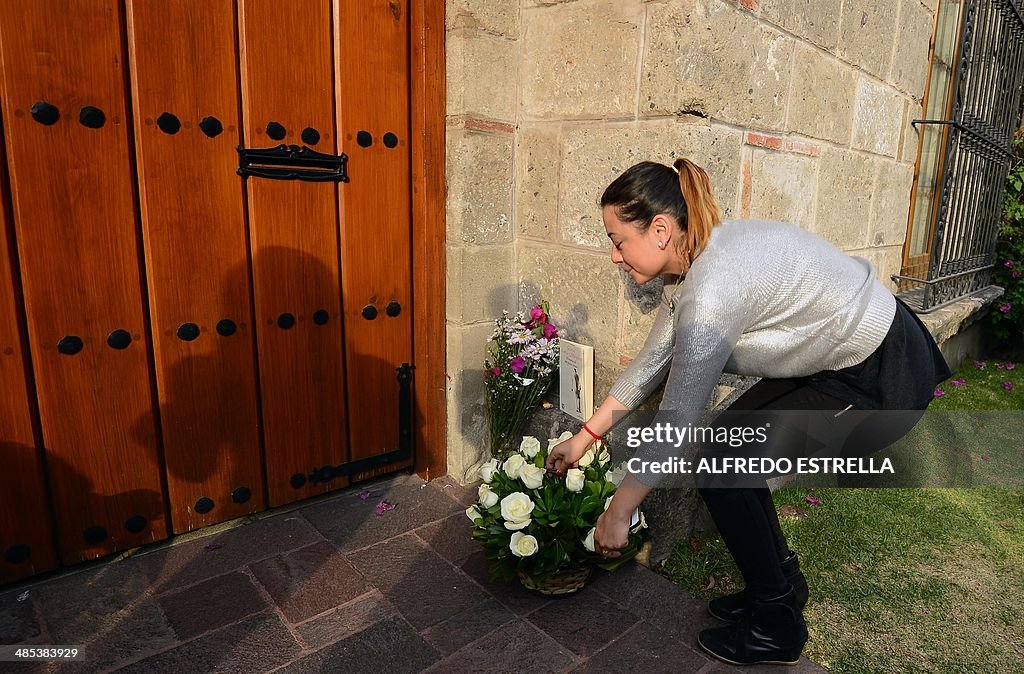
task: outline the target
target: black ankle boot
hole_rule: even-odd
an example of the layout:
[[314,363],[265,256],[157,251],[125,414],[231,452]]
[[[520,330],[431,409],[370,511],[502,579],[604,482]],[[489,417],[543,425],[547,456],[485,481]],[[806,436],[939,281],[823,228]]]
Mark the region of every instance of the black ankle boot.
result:
[[702,649],[719,660],[736,665],[769,664],[796,664],[808,636],[807,630],[794,588],[790,586],[785,594],[770,600],[753,600],[748,603],[748,610],[736,624],[703,630],[698,637],[698,642]]
[[[745,590],[739,592],[714,599],[709,602],[708,611],[713,617],[724,622],[733,623],[738,621],[747,611],[748,598]],[[782,562],[782,571],[786,580],[794,587],[800,610],[803,610],[808,600],[808,588],[806,580],[800,569],[798,557],[794,551],[790,551],[788,556]]]

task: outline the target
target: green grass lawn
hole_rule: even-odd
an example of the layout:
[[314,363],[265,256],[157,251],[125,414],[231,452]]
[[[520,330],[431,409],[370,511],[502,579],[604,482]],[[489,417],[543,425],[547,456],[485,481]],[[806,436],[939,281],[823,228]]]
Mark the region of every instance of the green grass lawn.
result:
[[[810,637],[803,655],[835,672],[1018,672],[1024,668],[1024,489],[988,488],[879,489],[832,489],[788,487],[774,493],[785,535],[799,555],[812,592],[806,611]],[[969,359],[942,389],[931,410],[1002,410],[1002,415],[1024,410],[1024,365],[1007,370],[1003,361],[988,361],[982,370]],[[696,595],[709,599],[742,588],[742,580],[721,540],[711,537],[681,542],[662,570],[665,575]],[[970,463],[993,474],[1020,466],[1020,451],[1012,463],[996,451],[971,450]]]

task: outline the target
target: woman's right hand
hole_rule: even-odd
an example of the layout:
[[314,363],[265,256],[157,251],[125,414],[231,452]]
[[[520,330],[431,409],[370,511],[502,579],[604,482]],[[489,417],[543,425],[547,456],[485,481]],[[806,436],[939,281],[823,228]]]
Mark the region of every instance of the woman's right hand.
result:
[[583,456],[593,441],[589,434],[582,432],[554,446],[549,453],[546,462],[546,468],[555,470],[559,474],[565,474],[569,468],[574,467]]

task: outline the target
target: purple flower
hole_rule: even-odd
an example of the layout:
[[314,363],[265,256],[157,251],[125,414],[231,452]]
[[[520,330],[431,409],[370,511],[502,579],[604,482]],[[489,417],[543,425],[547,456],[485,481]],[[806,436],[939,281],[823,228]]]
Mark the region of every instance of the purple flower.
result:
[[214,543],[210,543],[205,546],[205,550],[212,551],[217,550],[223,547],[223,545],[222,544]]
[[986,368],[987,364],[985,361],[973,360],[972,359],[972,363],[977,369],[981,370]]
[[1009,362],[1011,363],[1006,363],[1005,368],[1007,370],[1011,370],[1015,369],[1015,363]]
[[558,337],[558,332],[554,325],[550,323],[545,323],[543,327],[543,334],[544,338],[549,339],[553,339]]
[[393,510],[396,506],[385,501],[381,501],[376,505],[375,510],[375,515],[379,517],[384,515],[384,513],[390,510]]
[[495,366],[486,371],[491,377],[498,377],[501,375],[502,371],[499,366]]
[[999,307],[999,311],[1003,313],[1007,313],[1011,310],[1012,306],[1012,303],[1004,303]]
[[810,505],[820,505],[820,499],[810,495],[805,495],[805,502]]
[[1004,369],[1004,364],[1002,363],[996,363],[996,368],[999,369]]
[[517,356],[510,361],[510,367],[513,372],[517,374],[522,373],[525,368],[526,364],[525,359],[521,356]]
[[1017,270],[1014,270],[1011,275],[1013,279],[1019,279],[1021,276],[1021,272]]
[[1009,381],[1004,381],[1002,384],[1002,388],[1007,391],[1012,391],[1013,389],[1013,383]]
[[984,461],[989,461],[989,455],[987,454],[982,454],[980,458]]
[[936,397],[940,397],[946,394],[945,393],[941,388],[936,388],[934,392],[934,396]]
[[360,499],[365,500],[371,498],[375,498],[380,496],[383,494],[380,492],[371,492],[367,490],[362,490],[358,495]]
[[960,387],[965,385],[966,383],[966,379],[964,378],[959,378],[961,379],[952,380],[950,383],[955,387]]
[[1014,261],[1009,259],[1007,259],[1004,263],[1004,267],[1009,269],[1013,269],[1015,265]]
[[531,321],[535,323],[537,322],[542,323],[546,323],[548,318],[542,307],[538,305],[532,308],[530,313]]

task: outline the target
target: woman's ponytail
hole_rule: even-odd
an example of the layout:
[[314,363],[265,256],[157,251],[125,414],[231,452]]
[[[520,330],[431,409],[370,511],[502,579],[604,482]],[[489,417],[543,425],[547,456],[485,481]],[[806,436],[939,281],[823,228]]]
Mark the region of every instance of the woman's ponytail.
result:
[[709,178],[703,169],[688,159],[679,157],[673,164],[678,175],[679,185],[686,207],[686,231],[690,263],[701,252],[711,233],[712,228],[721,223],[721,212],[712,192]]

